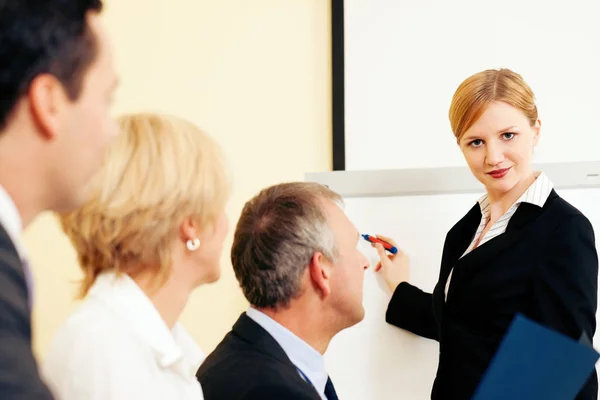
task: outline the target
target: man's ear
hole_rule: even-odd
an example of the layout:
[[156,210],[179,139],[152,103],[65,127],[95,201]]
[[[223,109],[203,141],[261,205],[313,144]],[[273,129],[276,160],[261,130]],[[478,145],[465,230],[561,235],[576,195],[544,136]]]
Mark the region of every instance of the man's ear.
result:
[[330,282],[331,264],[323,254],[317,251],[312,257],[309,264],[309,272],[312,284],[316,288],[320,291],[323,297],[327,297],[331,293]]
[[57,78],[49,74],[41,74],[33,79],[28,90],[27,96],[31,113],[42,135],[47,139],[54,139],[62,130],[63,126],[66,122],[66,109],[70,101],[64,88]]

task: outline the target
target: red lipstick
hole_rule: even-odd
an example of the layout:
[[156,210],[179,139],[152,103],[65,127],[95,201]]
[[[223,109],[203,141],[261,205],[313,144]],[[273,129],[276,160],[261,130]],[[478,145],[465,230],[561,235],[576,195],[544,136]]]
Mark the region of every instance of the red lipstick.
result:
[[500,179],[502,178],[509,172],[510,168],[503,168],[505,169],[500,169],[489,172],[489,173],[487,174],[496,179]]

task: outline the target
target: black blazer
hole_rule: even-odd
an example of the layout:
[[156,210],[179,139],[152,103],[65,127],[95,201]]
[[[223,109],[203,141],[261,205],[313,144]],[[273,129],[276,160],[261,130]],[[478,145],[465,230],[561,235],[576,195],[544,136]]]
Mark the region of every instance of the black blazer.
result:
[[[439,280],[432,294],[426,293],[407,283],[399,284],[387,308],[386,322],[427,338],[438,340],[440,344],[439,364],[431,398],[459,400],[471,398],[515,314],[519,311],[530,318],[577,340],[593,338],[596,326],[595,316],[597,304],[598,260],[593,229],[588,219],[553,190],[543,208],[522,202],[508,224],[506,232],[483,244],[461,258],[471,241],[481,220],[481,213],[478,203],[448,232],[444,245]],[[598,388],[595,370],[578,395],[579,400],[596,400]],[[454,268],[446,303],[444,299],[445,285],[452,267]]]
[[31,315],[28,302],[28,290],[20,258],[14,245],[4,228],[0,224],[0,399],[21,400],[51,400],[52,396],[39,376],[37,364],[31,349]]
[[196,375],[202,386],[205,400],[320,400],[321,398],[314,387],[303,379],[284,351],[271,335],[258,324],[243,313],[230,331],[223,340],[201,365]]

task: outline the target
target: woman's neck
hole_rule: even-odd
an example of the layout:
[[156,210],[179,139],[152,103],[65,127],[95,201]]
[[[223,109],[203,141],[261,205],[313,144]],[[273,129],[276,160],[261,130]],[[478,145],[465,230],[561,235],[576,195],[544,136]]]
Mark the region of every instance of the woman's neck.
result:
[[132,278],[149,298],[170,330],[178,320],[186,305],[192,289],[178,283],[177,279],[169,278],[162,287],[156,288],[156,275],[143,274]]
[[490,220],[495,222],[503,216],[508,210],[525,192],[535,181],[538,175],[537,173],[532,172],[528,177],[523,179],[516,184],[513,188],[506,192],[502,193],[496,193],[488,190],[488,196],[490,203]]

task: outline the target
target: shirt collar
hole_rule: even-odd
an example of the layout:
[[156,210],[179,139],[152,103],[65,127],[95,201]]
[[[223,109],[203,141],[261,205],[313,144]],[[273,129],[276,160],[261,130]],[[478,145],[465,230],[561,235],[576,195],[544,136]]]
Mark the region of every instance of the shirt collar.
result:
[[126,274],[118,275],[114,272],[105,272],[98,276],[90,290],[88,296],[101,302],[107,306],[119,317],[121,322],[125,324],[154,351],[158,363],[163,369],[172,368],[185,377],[194,376],[198,367],[204,359],[204,355],[184,327],[178,323],[170,330],[150,300],[137,284]]
[[325,357],[308,344],[279,323],[260,311],[250,306],[246,312],[247,316],[253,320],[266,330],[278,343],[282,348],[293,364],[305,374],[319,393],[324,393],[328,377],[325,367],[324,358]]
[[8,193],[1,184],[0,187],[0,222],[5,229],[16,249],[21,259],[26,259],[26,253],[25,248],[21,241],[22,225],[22,220],[17,207]]
[[[553,189],[553,183],[544,172],[536,172],[536,178],[535,180],[513,205],[511,208],[523,202],[529,203],[539,207],[543,207]],[[489,216],[490,211],[488,194],[486,194],[478,199],[478,201],[483,216]]]

